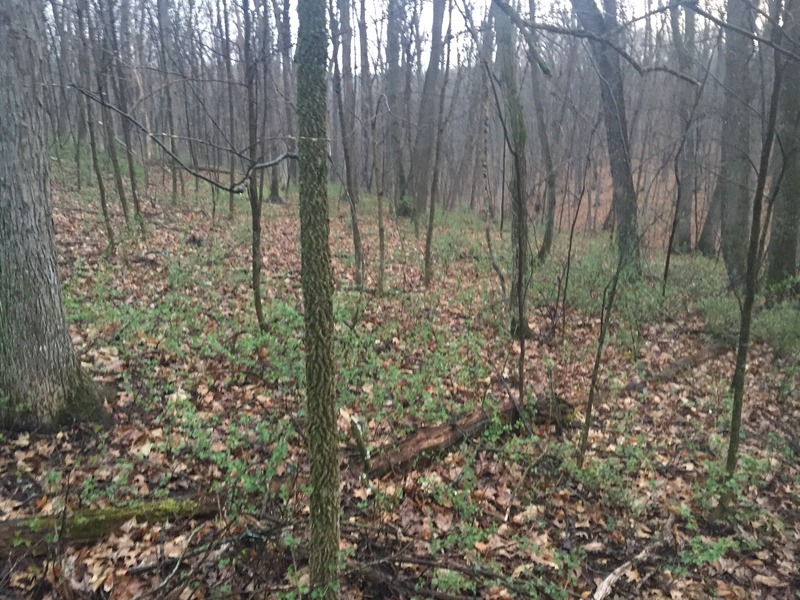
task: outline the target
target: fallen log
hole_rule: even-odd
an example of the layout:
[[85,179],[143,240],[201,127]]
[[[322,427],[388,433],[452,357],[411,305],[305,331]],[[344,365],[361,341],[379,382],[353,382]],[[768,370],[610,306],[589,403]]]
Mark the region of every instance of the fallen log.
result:
[[519,415],[516,403],[509,400],[502,404],[493,415],[482,411],[468,416],[458,421],[420,429],[405,439],[393,448],[385,447],[377,452],[372,459],[370,468],[367,472],[367,476],[371,478],[379,478],[396,469],[401,468],[426,451],[443,451],[469,438],[479,434],[491,423],[497,420],[503,425],[513,423],[518,419]]
[[642,379],[637,379],[628,383],[622,390],[624,392],[636,392],[641,391],[650,383],[664,383],[675,380],[681,375],[688,371],[692,370],[704,363],[719,357],[733,349],[729,344],[722,342],[715,342],[686,357],[673,360],[671,363],[658,372],[652,373]]
[[62,514],[47,516],[38,516],[0,521],[0,555],[29,553],[35,555],[46,554],[47,548],[56,543],[73,545],[89,543],[100,539],[131,519],[153,523],[173,519],[181,519],[212,516],[219,511],[217,503],[211,500],[200,501],[189,499],[178,500],[166,499],[123,508],[115,507],[79,510]]
[[[501,424],[513,424],[519,417],[517,405],[514,400],[506,400],[497,410],[496,416],[482,411],[453,422],[430,427],[421,428],[396,445],[387,445],[374,452],[370,462],[370,467],[364,471],[369,478],[379,478],[392,471],[404,468],[424,452],[441,452],[467,439],[479,435],[497,418]],[[730,350],[730,346],[723,343],[714,343],[689,356],[675,360],[661,371],[631,382],[623,388],[623,392],[639,391],[651,383],[661,383],[669,381],[709,360],[719,357]],[[538,424],[555,424],[558,429],[569,421],[569,413],[572,409],[562,400],[556,397],[555,402],[549,402],[547,407],[540,407],[534,421]]]

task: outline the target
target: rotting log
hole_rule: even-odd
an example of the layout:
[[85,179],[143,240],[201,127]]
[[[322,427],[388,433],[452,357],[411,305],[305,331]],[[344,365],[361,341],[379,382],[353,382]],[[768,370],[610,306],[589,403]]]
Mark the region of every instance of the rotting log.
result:
[[372,461],[371,467],[367,473],[368,478],[379,478],[394,470],[405,466],[426,451],[443,451],[471,437],[478,435],[492,423],[497,422],[504,425],[512,424],[520,417],[516,402],[509,400],[504,403],[493,413],[482,411],[468,416],[458,421],[420,429],[405,439],[392,449],[386,448],[379,451]]
[[682,358],[676,359],[659,372],[652,373],[643,379],[639,379],[632,381],[625,386],[622,391],[627,392],[641,391],[650,383],[664,383],[675,380],[685,372],[695,369],[704,363],[717,358],[727,353],[732,349],[731,345],[723,342],[715,342],[706,346],[695,353]]
[[49,546],[55,543],[74,545],[96,541],[115,530],[126,522],[134,518],[143,522],[155,523],[171,519],[184,519],[196,517],[206,517],[216,514],[220,508],[214,500],[166,499],[123,508],[117,507],[85,509],[56,515],[38,516],[0,521],[0,555],[29,553],[35,555],[44,554]]
[[[467,439],[480,435],[492,422],[498,422],[503,425],[513,424],[520,418],[516,401],[508,400],[497,408],[496,413],[481,411],[456,421],[435,426],[421,428],[397,444],[387,445],[373,453],[370,467],[365,474],[370,478],[379,478],[395,470],[400,470],[406,467],[425,452],[441,452]],[[667,382],[675,379],[683,373],[724,354],[730,350],[730,346],[723,343],[713,343],[691,355],[674,361],[660,372],[653,373],[642,380],[633,381],[623,388],[622,392],[630,392],[642,389],[649,383]],[[533,420],[537,425],[549,424],[555,425],[557,430],[569,422],[571,407],[558,397],[549,402],[539,403],[538,411]]]

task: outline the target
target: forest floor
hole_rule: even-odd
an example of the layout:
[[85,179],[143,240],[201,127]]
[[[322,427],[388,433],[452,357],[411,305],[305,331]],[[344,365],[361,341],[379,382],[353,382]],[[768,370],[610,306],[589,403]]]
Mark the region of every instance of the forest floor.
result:
[[[742,443],[730,519],[714,519],[724,481],[737,303],[726,289],[720,264],[700,258],[676,258],[664,298],[661,294],[661,260],[654,257],[641,282],[623,281],[603,357],[586,461],[578,468],[577,451],[598,336],[602,298],[614,268],[608,237],[579,237],[573,254],[566,315],[557,308],[568,244],[562,235],[548,264],[534,269],[529,286],[531,339],[525,346],[525,399],[517,398],[520,345],[509,338],[500,287],[487,253],[482,222],[461,213],[441,215],[434,234],[435,280],[429,291],[422,286],[422,247],[408,221],[387,220],[386,295],[353,290],[347,206],[333,198],[331,242],[334,250],[337,384],[342,475],[343,598],[598,598],[697,598],[797,598],[800,587],[800,404],[796,380],[800,315],[796,306],[761,307],[749,362]],[[5,544],[0,561],[0,598],[301,598],[307,586],[308,471],[303,383],[303,324],[296,197],[281,206],[265,205],[263,251],[266,330],[257,328],[250,284],[249,209],[239,198],[235,220],[211,215],[207,199],[156,208],[145,201],[148,236],[124,235],[115,257],[108,257],[96,192],[57,185],[54,203],[58,250],[72,335],[87,374],[117,390],[108,405],[114,424],[105,430],[81,425],[54,435],[2,434],[0,446],[0,521],[68,515],[85,508],[136,507],[162,498],[195,499],[207,509],[193,518],[130,519],[108,534],[77,544],[57,540],[60,526],[37,547]],[[442,424],[444,434],[475,415],[487,418],[482,431],[463,432],[452,446],[388,468],[387,473],[371,478],[351,423],[357,422],[374,463],[409,436]],[[374,204],[368,199],[361,208],[370,288],[374,288],[378,251]],[[505,269],[509,240],[492,229],[497,262]],[[516,402],[520,411],[510,423],[497,411]]]

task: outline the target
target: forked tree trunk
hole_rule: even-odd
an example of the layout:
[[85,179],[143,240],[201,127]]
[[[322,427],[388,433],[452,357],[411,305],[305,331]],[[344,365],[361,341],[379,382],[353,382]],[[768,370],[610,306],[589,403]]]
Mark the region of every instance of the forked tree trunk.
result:
[[45,65],[41,39],[44,17],[38,4],[25,0],[4,0],[0,5],[0,81],[5,82],[0,88],[0,427],[52,429],[63,423],[97,414],[97,393],[92,383],[83,375],[71,341],[62,304],[61,287],[55,255],[54,229],[50,201],[46,116],[42,98]]

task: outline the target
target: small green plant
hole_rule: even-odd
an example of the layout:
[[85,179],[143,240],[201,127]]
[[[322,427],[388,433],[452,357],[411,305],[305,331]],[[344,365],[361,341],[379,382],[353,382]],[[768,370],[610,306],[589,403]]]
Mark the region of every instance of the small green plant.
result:
[[410,218],[414,216],[415,212],[415,208],[413,198],[408,195],[402,195],[397,201],[395,209],[397,217],[402,218]]
[[466,592],[475,593],[478,589],[475,581],[468,578],[462,573],[444,568],[434,569],[432,582],[437,590],[446,593],[462,594]]

